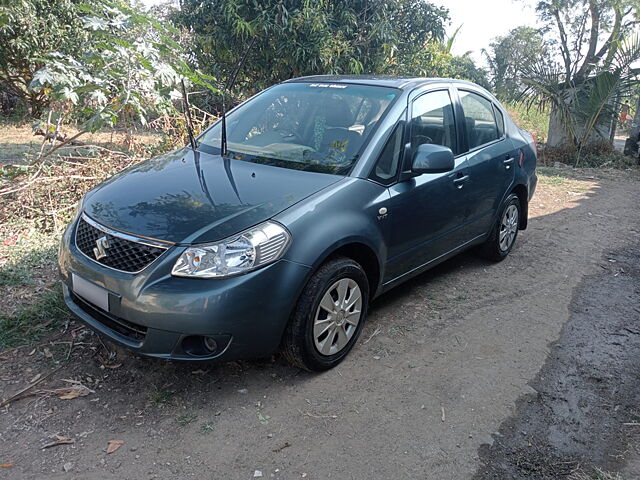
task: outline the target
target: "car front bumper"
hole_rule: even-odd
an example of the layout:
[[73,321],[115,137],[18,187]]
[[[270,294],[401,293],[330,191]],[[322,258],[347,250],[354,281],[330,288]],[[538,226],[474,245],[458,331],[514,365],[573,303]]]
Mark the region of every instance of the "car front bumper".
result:
[[[59,253],[59,264],[66,304],[74,315],[103,336],[142,355],[177,360],[228,360],[264,357],[276,352],[289,317],[310,273],[310,267],[282,259],[263,268],[238,276],[220,279],[205,279],[173,277],[170,270],[185,247],[174,246],[138,274],[130,274],[110,269],[90,259],[78,250],[73,239],[75,228],[75,221],[63,235]],[[74,294],[73,275],[108,291],[108,312]],[[213,338],[219,347],[209,354],[194,354],[190,346],[193,340],[204,336]]]

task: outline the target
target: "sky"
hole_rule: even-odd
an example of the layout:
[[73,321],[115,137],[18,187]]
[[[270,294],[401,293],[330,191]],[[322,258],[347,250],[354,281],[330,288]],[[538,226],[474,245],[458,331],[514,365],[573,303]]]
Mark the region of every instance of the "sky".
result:
[[469,51],[472,58],[481,65],[487,65],[481,53],[482,48],[488,49],[489,45],[494,38],[505,34],[515,27],[524,25],[531,26],[536,26],[537,18],[532,1],[521,0],[431,0],[434,4],[448,8],[452,24],[446,29],[449,35],[453,34],[456,28],[462,24],[462,28],[458,34],[453,45],[452,53],[456,55],[462,55]]

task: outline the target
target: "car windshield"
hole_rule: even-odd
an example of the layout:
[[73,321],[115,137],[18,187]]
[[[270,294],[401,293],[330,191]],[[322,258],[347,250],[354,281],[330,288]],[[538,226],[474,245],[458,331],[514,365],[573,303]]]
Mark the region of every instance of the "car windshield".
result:
[[[235,159],[294,169],[337,174],[347,174],[356,159],[365,142],[398,94],[398,90],[392,88],[340,83],[285,83],[273,87],[242,104],[227,115],[227,147],[229,156]],[[199,138],[199,148],[210,153],[220,153],[221,131],[221,122],[217,122]]]

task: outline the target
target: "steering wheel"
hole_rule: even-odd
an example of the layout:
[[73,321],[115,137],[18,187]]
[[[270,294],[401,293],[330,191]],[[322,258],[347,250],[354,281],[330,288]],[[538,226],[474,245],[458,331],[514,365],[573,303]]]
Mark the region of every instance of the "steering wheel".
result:
[[[300,135],[294,132],[290,132],[280,131],[280,130],[276,132],[279,133],[283,139],[283,140],[286,139],[287,143],[292,143],[303,144],[302,137],[301,139]],[[290,141],[293,140],[293,142]]]

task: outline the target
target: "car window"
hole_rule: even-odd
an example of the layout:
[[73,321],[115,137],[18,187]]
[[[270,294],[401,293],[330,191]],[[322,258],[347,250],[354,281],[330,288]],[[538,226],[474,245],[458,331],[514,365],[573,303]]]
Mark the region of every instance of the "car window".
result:
[[497,140],[501,135],[498,134],[498,128],[494,117],[492,103],[483,97],[474,93],[460,90],[459,95],[461,104],[465,117],[465,124],[468,142],[468,147],[470,150],[478,146]]
[[413,152],[419,145],[426,144],[435,144],[448,147],[455,153],[457,153],[454,116],[452,103],[448,91],[444,90],[427,93],[417,98],[413,103],[412,109],[411,132],[411,146]]
[[388,139],[379,157],[371,176],[375,180],[386,185],[392,183],[396,175],[399,163],[404,129],[402,124],[398,124],[391,135]]
[[496,119],[497,124],[498,134],[500,138],[504,135],[504,117],[502,113],[498,107],[494,104],[494,111]]
[[[245,102],[229,113],[226,119],[227,130],[226,134],[229,157],[233,159],[287,168],[334,174],[346,174],[358,158],[359,152],[366,145],[377,121],[382,118],[399,93],[396,89],[376,86],[341,83],[326,83],[290,82],[275,86]],[[221,141],[221,123],[217,122],[198,139],[200,148],[210,153],[219,154]]]

